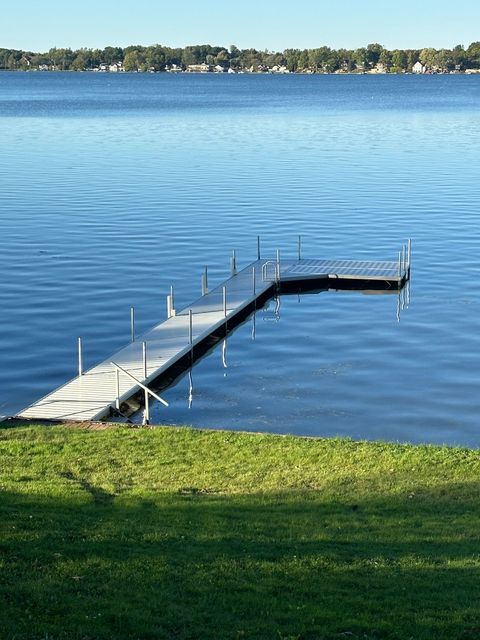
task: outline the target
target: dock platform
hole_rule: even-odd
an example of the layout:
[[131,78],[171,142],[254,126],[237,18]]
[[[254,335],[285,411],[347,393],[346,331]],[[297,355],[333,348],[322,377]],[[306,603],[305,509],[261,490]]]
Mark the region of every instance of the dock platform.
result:
[[278,252],[276,258],[259,259],[237,272],[234,256],[232,263],[232,276],[209,292],[205,276],[202,297],[176,313],[173,307],[173,297],[169,296],[167,318],[142,335],[135,337],[131,343],[88,371],[79,371],[79,375],[18,413],[18,418],[57,421],[97,421],[107,419],[116,412],[121,414],[121,405],[144,389],[147,408],[149,395],[162,400],[147,387],[172,370],[182,359],[189,358],[194,362],[195,352],[201,344],[220,331],[227,331],[240,321],[241,317],[260,307],[273,295],[295,288],[299,291],[303,286],[330,289],[342,288],[400,290],[410,277],[410,241],[400,254],[398,261],[387,262],[340,260],[322,260],[302,259],[281,261]]

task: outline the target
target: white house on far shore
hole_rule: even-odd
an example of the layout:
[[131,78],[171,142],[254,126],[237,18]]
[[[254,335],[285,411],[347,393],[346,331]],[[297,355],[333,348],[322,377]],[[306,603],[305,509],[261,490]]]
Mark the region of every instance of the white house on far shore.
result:
[[413,73],[422,74],[426,73],[427,67],[424,65],[419,61],[418,61],[413,65],[412,70]]
[[115,73],[123,71],[123,64],[120,60],[119,62],[110,64],[108,68],[109,72]]

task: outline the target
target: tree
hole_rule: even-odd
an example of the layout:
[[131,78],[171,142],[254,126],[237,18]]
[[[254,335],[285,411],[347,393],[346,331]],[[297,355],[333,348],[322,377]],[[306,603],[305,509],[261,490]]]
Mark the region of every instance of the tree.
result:
[[392,57],[391,53],[387,50],[383,49],[380,54],[379,58],[378,63],[384,67],[384,69],[388,71],[391,68],[392,64]]
[[405,51],[407,58],[407,71],[412,71],[412,68],[417,61],[419,61],[421,52],[420,50],[405,50]]
[[219,65],[224,66],[228,66],[228,64],[230,60],[230,56],[228,52],[224,49],[221,49],[214,58],[214,62]]
[[240,59],[241,66],[246,69],[254,68],[255,72],[262,63],[262,57],[260,53],[255,49],[247,49],[242,51]]
[[231,45],[230,48],[230,58],[237,58],[240,56],[241,52],[239,48],[235,45]]
[[359,69],[364,69],[367,64],[367,50],[364,48],[359,48],[354,51],[353,58],[354,62]]
[[112,64],[123,60],[124,56],[123,49],[119,47],[115,47],[107,46],[103,51],[103,62],[106,64]]
[[133,71],[137,71],[146,68],[145,60],[145,56],[144,52],[136,49],[129,51],[125,56],[123,63],[124,69],[129,72]]
[[451,57],[452,63],[456,66],[464,66],[467,58],[465,50],[463,45],[456,45],[453,49],[451,53]]
[[397,49],[392,52],[391,62],[393,71],[398,73],[407,69],[408,63],[408,58],[406,52],[402,50]]
[[71,69],[75,71],[82,71],[89,67],[88,62],[88,61],[84,53],[83,52],[79,52],[74,59],[71,64]]
[[436,66],[436,59],[437,51],[433,48],[424,48],[420,53],[419,59],[427,68],[432,69]]
[[298,49],[288,49],[284,51],[284,55],[287,67],[290,72],[296,72],[298,68],[298,63],[300,52]]
[[379,62],[380,56],[384,50],[383,46],[377,43],[369,44],[366,49],[366,58],[365,56],[366,61],[369,66],[374,67]]
[[453,65],[451,51],[444,49],[440,49],[442,50],[437,51],[434,57],[434,67],[438,70],[444,71],[448,71]]
[[297,69],[303,71],[309,69],[309,61],[308,50],[304,49],[304,50],[300,51],[298,56],[298,60]]
[[332,51],[328,46],[324,46],[316,49],[309,50],[308,54],[309,60],[309,67],[313,68],[316,71],[325,71],[331,66],[332,62]]
[[476,68],[480,68],[480,42],[477,41],[470,44],[466,52],[466,56],[469,66]]
[[159,45],[147,47],[147,48],[144,54],[144,63],[148,68],[157,72],[165,69],[165,53],[163,49],[164,48]]
[[71,49],[55,48],[49,49],[48,56],[50,62],[56,69],[65,70],[69,69],[74,59],[74,55]]

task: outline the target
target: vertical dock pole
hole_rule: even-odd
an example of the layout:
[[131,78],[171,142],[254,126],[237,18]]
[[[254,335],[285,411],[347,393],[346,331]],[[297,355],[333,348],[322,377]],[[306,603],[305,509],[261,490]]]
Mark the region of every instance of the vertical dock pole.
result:
[[82,340],[80,336],[78,339],[78,375],[80,378],[83,374],[83,357],[82,344]]
[[191,361],[193,364],[193,313],[191,309],[189,311],[189,337],[190,349]]
[[278,248],[276,251],[276,281],[278,287],[280,280],[280,251]]
[[131,342],[135,342],[135,308],[131,306],[130,313],[131,335]]
[[[144,397],[145,407],[143,424],[148,425],[150,420],[149,401],[149,394],[147,390],[144,390]],[[142,343],[143,357],[143,371],[144,383],[145,385],[148,376],[147,363],[147,344],[145,341]]]
[[302,243],[301,235],[299,235],[298,238],[298,260],[301,261],[301,257]]
[[173,286],[171,286],[170,289],[170,293],[167,297],[167,317],[168,319],[174,316],[175,316],[174,299]]
[[261,251],[260,240],[260,236],[257,236],[257,259],[260,260],[261,258]]
[[116,392],[116,409],[120,411],[120,387],[119,376],[119,372],[118,368],[115,367],[115,372]]
[[227,319],[226,321],[227,315],[227,290],[225,286],[223,288],[223,309],[225,321],[225,330],[227,333]]
[[145,382],[148,376],[147,363],[147,345],[146,340],[142,342],[143,363],[143,374],[144,380]]
[[402,254],[400,251],[398,254],[398,276],[401,281],[401,260]]
[[208,292],[208,269],[206,265],[205,268],[203,275],[202,273],[202,296],[205,296]]
[[254,266],[252,269],[252,273],[253,295],[255,299],[256,297],[256,271]]
[[233,250],[232,255],[232,256],[230,259],[230,265],[231,275],[232,277],[236,275],[237,271],[236,260],[236,250]]

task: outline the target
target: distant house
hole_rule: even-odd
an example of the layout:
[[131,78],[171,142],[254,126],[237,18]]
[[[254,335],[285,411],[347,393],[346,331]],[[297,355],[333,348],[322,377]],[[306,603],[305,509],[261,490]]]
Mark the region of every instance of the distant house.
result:
[[173,65],[166,65],[165,68],[166,71],[172,73],[179,73],[183,71],[182,67],[181,66],[176,64],[171,64]]
[[100,63],[98,67],[98,71],[101,72],[105,72],[109,71],[109,65],[105,63]]
[[49,70],[49,66],[46,64],[41,64],[38,66],[38,70],[41,71],[47,71]]
[[382,63],[378,63],[368,72],[371,74],[386,74],[388,71],[387,66]]
[[211,71],[211,67],[205,63],[201,63],[203,64],[196,64],[188,65],[187,67],[187,71],[193,73],[206,73]]
[[236,72],[231,66],[228,70],[228,73],[231,74],[235,74]]
[[270,70],[271,73],[277,73],[282,74],[289,73],[289,71],[287,67],[283,65],[274,65]]
[[468,68],[464,70],[467,75],[480,74],[480,69],[476,68]]
[[123,71],[123,65],[121,61],[118,62],[114,63],[113,63],[108,66],[108,71],[114,73],[120,72]]
[[418,74],[422,74],[426,73],[427,69],[428,68],[419,61],[418,61],[413,65],[412,70],[412,72]]
[[225,67],[222,66],[217,64],[213,69],[215,73],[224,73],[226,71]]

